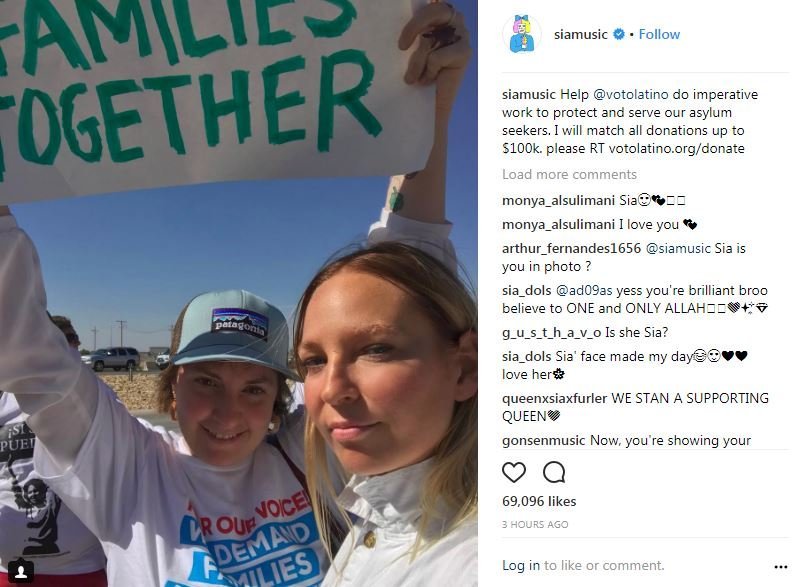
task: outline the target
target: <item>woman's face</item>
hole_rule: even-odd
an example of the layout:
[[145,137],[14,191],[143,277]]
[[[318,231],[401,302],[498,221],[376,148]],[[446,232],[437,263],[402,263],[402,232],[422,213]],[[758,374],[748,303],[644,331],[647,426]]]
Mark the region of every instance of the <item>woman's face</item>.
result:
[[43,481],[38,479],[34,479],[25,485],[25,493],[28,503],[33,506],[41,508],[46,504],[46,498],[47,488]]
[[250,456],[267,435],[279,384],[276,372],[264,366],[245,362],[211,361],[179,366],[173,387],[177,406],[177,419],[184,437],[194,456],[211,465],[226,466],[238,464]]
[[352,473],[372,475],[381,474],[422,461],[431,455],[444,436],[450,424],[455,403],[472,395],[469,384],[458,384],[463,377],[458,347],[438,334],[434,325],[407,293],[389,282],[365,273],[344,269],[317,288],[306,309],[302,340],[297,351],[306,368],[305,387],[306,404],[309,414],[345,469]]

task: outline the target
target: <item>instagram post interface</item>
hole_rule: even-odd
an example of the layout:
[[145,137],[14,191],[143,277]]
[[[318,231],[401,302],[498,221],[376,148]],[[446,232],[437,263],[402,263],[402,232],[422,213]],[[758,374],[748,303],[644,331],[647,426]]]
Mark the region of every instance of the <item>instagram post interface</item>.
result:
[[481,381],[489,396],[481,404],[481,533],[481,577],[502,585],[786,585],[792,578],[792,520],[788,496],[792,488],[786,346],[790,321],[787,249],[789,243],[790,59],[778,43],[787,36],[788,9],[721,3],[606,4],[509,1],[480,12],[479,187],[480,302],[482,351]]

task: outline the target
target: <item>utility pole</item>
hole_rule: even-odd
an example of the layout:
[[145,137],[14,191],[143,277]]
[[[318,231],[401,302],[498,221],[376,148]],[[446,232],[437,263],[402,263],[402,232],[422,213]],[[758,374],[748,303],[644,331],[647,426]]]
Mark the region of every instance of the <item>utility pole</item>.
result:
[[116,320],[116,322],[120,324],[120,346],[123,346],[123,330],[124,326],[127,322],[123,320]]
[[98,331],[96,327],[94,326],[92,330],[93,334],[93,345],[92,350],[95,351],[97,347],[97,333]]

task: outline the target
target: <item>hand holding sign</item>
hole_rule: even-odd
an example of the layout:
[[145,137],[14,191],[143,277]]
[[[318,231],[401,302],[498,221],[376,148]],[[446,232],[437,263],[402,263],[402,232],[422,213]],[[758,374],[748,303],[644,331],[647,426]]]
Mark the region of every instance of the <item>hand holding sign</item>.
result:
[[437,80],[433,147],[425,165],[406,175],[393,177],[389,187],[385,207],[405,217],[428,223],[441,223],[445,221],[446,167],[448,135],[448,127],[452,106],[472,52],[469,42],[469,33],[465,27],[463,15],[444,2],[433,2],[418,10],[402,31],[399,40],[399,48],[406,49],[413,46],[418,38],[418,45],[412,54],[405,75],[405,81],[410,84],[425,84]]
[[465,25],[463,15],[446,2],[434,2],[418,10],[402,31],[399,40],[399,48],[404,49],[409,48],[418,36],[420,46],[412,53],[404,79],[409,84],[427,84],[437,81],[436,98],[436,111],[438,115],[449,114],[464,74],[465,68],[472,54],[472,50],[469,43],[469,33]]

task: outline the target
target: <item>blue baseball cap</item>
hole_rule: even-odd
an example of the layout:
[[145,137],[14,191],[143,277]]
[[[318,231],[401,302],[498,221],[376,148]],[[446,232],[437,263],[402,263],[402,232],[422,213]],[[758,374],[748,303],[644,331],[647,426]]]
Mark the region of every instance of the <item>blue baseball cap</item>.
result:
[[180,365],[209,361],[238,361],[256,363],[272,369],[293,380],[299,381],[300,377],[288,367],[289,331],[287,322],[282,312],[262,298],[243,290],[227,290],[204,293],[194,298],[188,305],[184,313],[177,350],[171,358],[173,365]]

